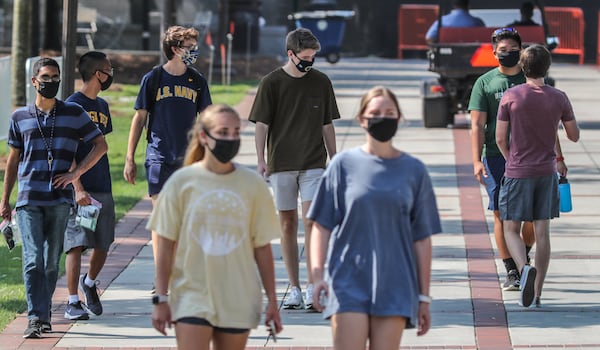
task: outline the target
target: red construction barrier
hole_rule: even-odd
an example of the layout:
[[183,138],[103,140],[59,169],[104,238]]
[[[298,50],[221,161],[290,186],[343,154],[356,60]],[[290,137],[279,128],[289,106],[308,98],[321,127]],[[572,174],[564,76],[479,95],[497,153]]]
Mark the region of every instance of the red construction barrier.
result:
[[553,54],[570,54],[579,56],[579,64],[583,64],[584,58],[584,23],[583,12],[581,8],[571,7],[544,7],[545,15],[549,30],[549,34],[558,36],[559,40],[559,46],[553,50]]
[[434,21],[437,20],[439,10],[437,5],[403,4],[399,6],[398,17],[398,58],[402,59],[402,51],[407,49],[416,50],[427,50],[429,47],[425,39],[426,32]]
[[[491,43],[492,33],[498,28],[492,27],[441,27],[439,34],[439,43],[471,43],[475,42],[480,43]],[[537,43],[541,44],[545,43],[544,29],[540,26],[517,26],[515,28],[521,37],[523,44]]]

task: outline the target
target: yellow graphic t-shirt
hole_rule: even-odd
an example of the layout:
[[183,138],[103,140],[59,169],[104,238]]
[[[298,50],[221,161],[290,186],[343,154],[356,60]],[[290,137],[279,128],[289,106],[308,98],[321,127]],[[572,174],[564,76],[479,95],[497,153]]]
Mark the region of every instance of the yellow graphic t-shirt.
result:
[[207,320],[215,327],[254,328],[258,325],[262,308],[262,295],[261,282],[254,256],[254,248],[261,247],[282,236],[271,194],[265,182],[257,173],[237,164],[233,172],[223,175],[213,174],[197,163],[178,170],[169,178],[161,192],[147,226],[151,230],[168,239],[177,241],[175,259],[169,286],[169,300],[173,321],[184,317],[199,317]]

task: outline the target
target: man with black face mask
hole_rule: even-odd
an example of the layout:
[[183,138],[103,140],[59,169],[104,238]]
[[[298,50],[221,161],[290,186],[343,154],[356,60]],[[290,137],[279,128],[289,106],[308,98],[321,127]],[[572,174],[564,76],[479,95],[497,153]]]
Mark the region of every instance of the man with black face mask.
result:
[[[328,154],[330,159],[336,153],[335,134],[332,120],[340,118],[331,82],[326,75],[312,67],[317,52],[320,48],[320,43],[309,29],[299,28],[287,34],[286,43],[288,61],[284,66],[273,71],[263,78],[260,84],[248,119],[256,124],[255,140],[258,160],[258,171],[265,178],[269,177],[274,192],[276,206],[279,213],[283,236],[281,243],[283,256],[291,287],[283,306],[290,309],[312,308],[312,284],[308,265],[309,277],[304,300],[302,296],[299,277],[298,245],[297,240],[298,218],[298,193],[300,193],[305,237],[305,246],[309,245],[312,222],[305,217],[321,176],[324,170]],[[268,155],[265,161],[265,144]]]
[[[98,317],[103,312],[96,286],[96,279],[104,265],[110,245],[114,241],[115,215],[108,155],[104,155],[93,168],[80,177],[80,181],[74,183],[76,206],[84,206],[92,204],[92,198],[102,204],[97,219],[96,230],[92,231],[77,224],[75,210],[70,217],[64,239],[64,250],[67,254],[66,263],[67,286],[69,295],[64,317],[71,320],[79,320],[89,318],[88,311]],[[113,70],[109,59],[104,53],[96,51],[90,51],[81,56],[78,66],[83,82],[81,89],[67,98],[67,101],[79,104],[87,111],[93,121],[104,135],[112,132],[112,123],[108,103],[98,95],[100,91],[107,90],[113,81]],[[88,272],[80,276],[82,253],[89,248],[93,249],[90,259]],[[80,141],[76,156],[76,161],[81,161],[89,152],[91,147],[84,142]],[[78,287],[85,298],[85,305],[79,300]]]
[[[2,198],[0,205],[0,214],[4,220],[11,220],[10,194],[18,178],[18,195],[16,203],[17,222],[22,236],[23,262],[23,273],[28,309],[28,325],[24,333],[24,338],[41,338],[41,333],[51,331],[51,317],[52,297],[55,289],[67,220],[73,204],[73,194],[72,185],[106,153],[107,145],[102,133],[82,108],[77,104],[61,101],[55,98],[60,82],[59,64],[51,58],[42,58],[33,65],[32,83],[38,92],[35,103],[15,110],[11,118],[7,143],[10,147],[5,174]],[[82,160],[75,162],[76,149],[80,140],[91,144],[91,150]]]
[[[496,143],[496,118],[501,97],[506,90],[516,85],[523,84],[526,80],[519,64],[519,57],[522,46],[521,38],[516,29],[508,27],[495,30],[492,35],[492,43],[495,57],[499,60],[499,66],[480,76],[474,84],[471,94],[468,108],[471,119],[471,133],[472,157],[475,177],[485,187],[489,197],[488,209],[494,212],[494,234],[499,253],[507,270],[507,275],[502,287],[505,291],[518,291],[520,287],[519,283],[520,275],[516,265],[509,252],[504,237],[503,226],[498,207],[498,198],[501,180],[505,170],[505,161]],[[524,222],[521,232],[528,254],[535,241],[532,222]],[[557,166],[560,172],[567,171],[557,138]]]

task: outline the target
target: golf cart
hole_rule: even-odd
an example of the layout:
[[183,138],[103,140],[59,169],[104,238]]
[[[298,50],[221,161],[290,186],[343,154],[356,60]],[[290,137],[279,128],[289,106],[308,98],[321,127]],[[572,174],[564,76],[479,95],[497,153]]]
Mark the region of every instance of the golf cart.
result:
[[[472,88],[477,78],[494,67],[498,67],[498,62],[494,56],[491,40],[491,35],[495,29],[505,27],[510,23],[520,18],[520,12],[518,8],[512,9],[478,9],[473,6],[483,1],[471,1],[471,14],[482,19],[487,27],[454,28],[439,26],[441,15],[449,12],[450,7],[441,7],[450,1],[440,1],[440,7],[438,22],[438,37],[437,42],[431,44],[428,52],[429,70],[438,74],[438,78],[423,82],[422,89],[424,127],[429,128],[445,128],[454,124],[455,113],[466,112]],[[532,1],[536,7],[533,18],[541,26],[520,26],[514,27],[521,36],[523,47],[536,43],[546,45],[550,49],[556,48],[558,42],[557,38],[548,35],[543,9],[539,1]]]

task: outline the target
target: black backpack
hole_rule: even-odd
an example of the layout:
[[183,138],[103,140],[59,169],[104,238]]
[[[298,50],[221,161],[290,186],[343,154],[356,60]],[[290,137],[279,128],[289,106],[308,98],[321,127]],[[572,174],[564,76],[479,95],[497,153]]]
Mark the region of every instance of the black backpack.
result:
[[[159,65],[154,67],[148,79],[148,87],[146,90],[146,100],[148,104],[147,109],[148,114],[147,118],[146,133],[146,138],[149,143],[150,141],[150,132],[153,120],[153,110],[156,100],[157,91],[160,87],[161,70],[163,66]],[[203,86],[202,82],[203,78],[200,72],[198,72],[195,67],[187,66],[186,73],[187,78],[194,82],[195,89],[198,93],[196,103],[198,112],[201,108],[200,104],[201,100],[200,96],[200,92]]]

